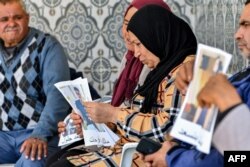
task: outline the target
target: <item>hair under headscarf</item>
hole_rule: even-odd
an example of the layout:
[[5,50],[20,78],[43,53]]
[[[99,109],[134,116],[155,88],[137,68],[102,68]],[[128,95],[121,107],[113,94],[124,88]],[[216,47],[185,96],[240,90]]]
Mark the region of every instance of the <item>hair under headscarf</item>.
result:
[[[133,95],[135,87],[136,87],[143,67],[143,65],[138,59],[134,57],[134,52],[130,51],[128,51],[125,56],[126,58],[126,64],[123,70],[118,79],[114,88],[112,100],[111,104],[114,106],[120,106],[125,99],[131,99]],[[161,6],[169,10],[170,10],[169,6],[162,0],[133,0],[129,6],[128,7],[124,15],[124,18],[131,7],[136,7],[134,8],[139,9],[146,5],[151,4],[153,4]]]
[[160,61],[158,65],[148,74],[144,83],[136,92],[137,93],[145,97],[145,99],[140,112],[150,113],[153,105],[157,102],[158,87],[161,81],[177,66],[182,63],[187,56],[196,53],[197,45],[196,37],[187,23],[164,8],[156,5],[147,5],[136,12],[135,14],[131,19],[128,25],[127,30],[131,31],[140,41],[144,46],[156,56],[159,57]]

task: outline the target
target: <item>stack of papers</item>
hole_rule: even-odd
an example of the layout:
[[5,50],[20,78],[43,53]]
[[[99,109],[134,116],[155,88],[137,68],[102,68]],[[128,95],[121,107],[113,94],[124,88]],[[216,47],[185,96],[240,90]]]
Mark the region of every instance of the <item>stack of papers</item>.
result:
[[[66,81],[60,82],[55,84],[56,88],[59,90],[76,113],[80,115],[83,121],[82,128],[85,144],[86,147],[91,146],[114,146],[115,142],[119,140],[119,137],[104,124],[99,124],[95,123],[89,118],[84,106],[83,106],[82,102],[87,101],[92,101],[87,79],[85,78],[78,78],[72,81]],[[60,135],[59,146],[64,146],[70,144],[74,142],[82,139],[77,133],[73,122],[68,115],[63,122],[66,124],[66,131]]]
[[182,105],[181,110],[175,122],[170,134],[174,137],[178,139],[193,145],[200,151],[208,154],[210,151],[212,136],[217,115],[219,109],[215,106],[211,106],[210,108],[202,108],[198,105],[197,96],[199,92],[203,87],[206,83],[210,77],[216,73],[225,73],[229,65],[232,56],[229,54],[219,49],[199,44],[194,67],[194,74],[193,79],[190,84],[188,88],[186,96]]

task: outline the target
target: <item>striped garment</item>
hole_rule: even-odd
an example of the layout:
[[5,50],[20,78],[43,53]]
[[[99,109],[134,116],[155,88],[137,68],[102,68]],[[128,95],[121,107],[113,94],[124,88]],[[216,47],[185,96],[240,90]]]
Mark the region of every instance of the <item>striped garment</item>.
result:
[[[67,157],[67,158],[73,165],[78,166],[99,166],[97,167],[106,166],[119,166],[121,155],[122,147],[125,143],[132,142],[138,142],[141,137],[145,136],[160,142],[163,142],[171,139],[169,133],[177,115],[178,115],[181,105],[184,99],[184,97],[177,89],[174,84],[175,77],[178,70],[181,65],[172,70],[170,74],[166,77],[164,79],[159,86],[158,93],[158,100],[153,109],[153,113],[147,114],[139,112],[140,107],[143,101],[143,97],[136,95],[133,101],[132,108],[130,109],[122,109],[118,116],[117,127],[121,138],[114,147],[104,147],[99,151],[95,152],[91,152],[75,156]],[[133,166],[143,166],[143,163],[138,154],[135,153],[133,160]],[[188,57],[184,62],[190,61],[194,57]]]

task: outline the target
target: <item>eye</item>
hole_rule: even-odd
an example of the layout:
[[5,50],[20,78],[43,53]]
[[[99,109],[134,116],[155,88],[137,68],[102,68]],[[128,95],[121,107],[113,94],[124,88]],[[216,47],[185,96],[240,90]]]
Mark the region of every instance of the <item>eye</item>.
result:
[[250,26],[250,23],[247,23],[247,22],[242,26],[246,27]]
[[244,21],[240,23],[240,26],[246,28],[250,26],[250,22]]
[[135,43],[135,45],[139,47],[141,44],[142,43],[139,42]]
[[22,15],[18,15],[14,17],[14,20],[19,20],[23,19],[23,16]]
[[127,42],[130,44],[132,44],[131,40],[128,38],[126,38]]
[[7,22],[8,21],[8,17],[2,17],[1,19],[0,17],[0,22]]

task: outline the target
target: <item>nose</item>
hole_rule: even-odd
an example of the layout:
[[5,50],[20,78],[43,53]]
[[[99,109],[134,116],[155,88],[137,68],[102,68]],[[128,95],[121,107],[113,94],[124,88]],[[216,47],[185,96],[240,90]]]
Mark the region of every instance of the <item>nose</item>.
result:
[[12,27],[16,25],[16,20],[13,18],[9,18],[8,22],[8,26]]
[[137,59],[138,58],[140,57],[140,53],[138,49],[137,50],[135,46],[134,51],[134,55]]
[[242,39],[243,37],[242,29],[240,28],[239,27],[234,36],[236,40]]

